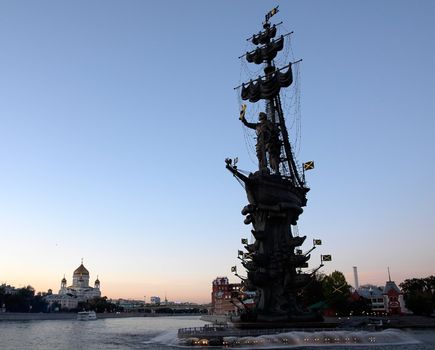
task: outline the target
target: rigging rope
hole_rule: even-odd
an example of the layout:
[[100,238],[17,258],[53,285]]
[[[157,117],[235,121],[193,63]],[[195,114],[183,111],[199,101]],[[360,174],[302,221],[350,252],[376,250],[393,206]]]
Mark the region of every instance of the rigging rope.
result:
[[245,185],[243,181],[241,180],[236,176],[234,176],[239,183],[244,189],[245,187]]
[[[299,64],[292,65],[293,73],[293,84],[287,89],[283,89],[281,96],[281,98],[283,109],[289,134],[290,141],[292,145],[292,149],[296,157],[299,157],[301,146],[301,126],[300,93],[300,68]],[[287,36],[286,39],[284,56],[286,57],[286,62],[291,61],[295,61],[295,59],[291,42],[291,36]]]
[[[289,88],[281,89],[281,95],[282,109],[287,127],[289,141],[291,144],[292,154],[296,157],[300,156],[301,144],[301,104],[300,69],[299,64],[292,64],[293,74],[293,82]],[[255,77],[261,74],[264,68],[260,65],[248,65],[247,60],[241,57],[241,62],[239,80],[239,84],[246,82]],[[242,126],[245,145],[249,158],[253,165],[257,165],[257,158],[255,148],[255,140],[256,136],[255,131]],[[284,38],[285,42],[283,55],[273,61],[276,67],[283,66],[295,60],[290,34]],[[258,118],[258,114],[261,110],[260,104],[250,103],[246,113],[248,121],[256,122]],[[243,102],[240,95],[240,90],[236,89],[238,112]],[[257,47],[249,41],[244,47],[247,52],[251,51]],[[281,169],[283,174],[288,174],[290,171],[284,162],[281,162]],[[297,171],[301,172],[300,166],[296,163]],[[287,33],[291,32],[283,26],[282,29]],[[266,110],[264,105],[264,112]]]

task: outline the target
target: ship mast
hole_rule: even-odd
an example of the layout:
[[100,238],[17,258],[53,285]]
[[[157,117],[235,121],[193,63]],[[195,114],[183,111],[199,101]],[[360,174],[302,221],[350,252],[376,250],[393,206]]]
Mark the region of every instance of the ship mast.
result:
[[275,68],[274,59],[278,52],[282,50],[284,45],[284,35],[281,35],[278,39],[274,39],[276,35],[276,25],[270,25],[270,18],[278,12],[278,6],[266,14],[263,24],[263,30],[258,33],[253,35],[250,39],[253,44],[257,46],[254,50],[243,55],[249,63],[264,64],[264,75],[241,85],[241,96],[243,100],[248,100],[253,103],[257,102],[261,99],[265,100],[266,104],[266,112],[270,121],[277,126],[280,136],[280,175],[289,179],[293,186],[300,188],[305,188],[305,182],[299,173],[290,143],[280,96],[280,89],[290,86],[293,82],[292,63],[279,69]]

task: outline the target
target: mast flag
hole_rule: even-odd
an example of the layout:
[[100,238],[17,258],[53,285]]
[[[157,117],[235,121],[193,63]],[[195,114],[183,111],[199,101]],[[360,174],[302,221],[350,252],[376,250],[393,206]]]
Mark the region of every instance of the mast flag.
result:
[[310,170],[314,169],[314,161],[310,161],[303,163],[303,168],[306,172],[306,170]]
[[247,259],[252,258],[252,254],[248,253],[244,253],[243,256],[244,259]]
[[274,8],[265,15],[265,19],[266,23],[269,22],[270,18],[279,12],[278,7],[280,6],[277,6]]

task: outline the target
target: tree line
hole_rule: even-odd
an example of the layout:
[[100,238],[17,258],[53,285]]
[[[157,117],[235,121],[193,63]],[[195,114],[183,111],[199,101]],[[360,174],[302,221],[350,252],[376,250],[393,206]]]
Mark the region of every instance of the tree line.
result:
[[35,291],[33,287],[29,286],[18,289],[14,289],[14,293],[6,293],[6,286],[0,286],[0,308],[6,311],[11,312],[35,312],[33,313],[45,312],[47,309],[47,304],[40,293],[35,295]]
[[[353,315],[366,315],[372,312],[371,301],[362,297],[356,298],[352,298],[351,287],[347,282],[343,273],[335,270],[331,275],[317,274],[313,280],[302,292],[300,296],[302,301],[307,308],[315,308],[324,309],[328,308],[334,311],[338,315],[344,316]],[[433,315],[435,308],[435,276],[431,276],[424,278],[417,278],[407,279],[399,285],[403,294],[406,308],[416,315]]]
[[430,276],[425,278],[417,278],[407,279],[399,285],[403,292],[406,305],[406,307],[410,310],[415,314],[420,315],[433,315],[435,308],[435,276]]

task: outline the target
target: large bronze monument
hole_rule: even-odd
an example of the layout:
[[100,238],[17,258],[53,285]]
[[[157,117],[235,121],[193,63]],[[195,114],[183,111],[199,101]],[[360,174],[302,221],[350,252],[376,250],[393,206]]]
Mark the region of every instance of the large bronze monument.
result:
[[303,309],[299,300],[301,290],[311,281],[311,273],[302,273],[302,268],[307,267],[310,256],[302,253],[298,247],[302,245],[306,237],[294,236],[291,225],[295,225],[307,202],[306,195],[309,190],[295,160],[288,134],[280,96],[281,89],[288,87],[293,83],[292,63],[282,68],[275,67],[274,59],[284,46],[284,36],[276,37],[277,25],[271,25],[270,19],[277,11],[277,7],[266,15],[262,30],[250,38],[256,48],[243,57],[250,63],[264,66],[264,75],[239,86],[242,99],[253,103],[264,103],[264,112],[259,113],[258,122],[252,123],[247,121],[245,117],[246,105],[241,106],[240,119],[245,126],[256,130],[256,153],[258,160],[258,170],[248,175],[241,174],[234,161],[226,159],[226,168],[244,184],[249,204],[243,208],[242,213],[245,217],[244,223],[253,226],[252,233],[256,241],[250,245],[244,240],[246,252],[241,253],[242,264],[247,269],[247,277],[242,279],[243,290],[255,292],[255,307],[241,309],[241,322],[279,322],[283,323],[319,320],[318,315]]

